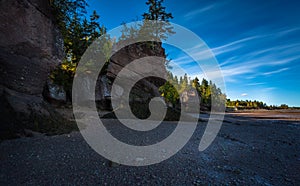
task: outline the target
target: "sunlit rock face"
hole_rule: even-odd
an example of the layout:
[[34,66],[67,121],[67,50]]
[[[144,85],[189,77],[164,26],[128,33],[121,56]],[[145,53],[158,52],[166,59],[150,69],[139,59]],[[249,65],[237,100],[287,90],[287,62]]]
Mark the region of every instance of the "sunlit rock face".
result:
[[[29,123],[33,123],[33,117],[38,120],[42,117],[48,117],[51,115],[49,111],[47,103],[43,99],[42,95],[43,89],[48,77],[50,70],[59,64],[63,56],[63,39],[56,26],[51,11],[49,1],[41,0],[1,0],[0,3],[0,57],[0,75],[1,99],[5,100],[6,106],[2,105],[0,113],[1,117],[1,121],[6,121],[0,125],[1,128],[14,130],[17,128],[11,127],[4,127],[4,125],[10,126],[17,122],[20,129],[25,124],[31,128],[35,128]],[[9,112],[6,107],[10,108]]]

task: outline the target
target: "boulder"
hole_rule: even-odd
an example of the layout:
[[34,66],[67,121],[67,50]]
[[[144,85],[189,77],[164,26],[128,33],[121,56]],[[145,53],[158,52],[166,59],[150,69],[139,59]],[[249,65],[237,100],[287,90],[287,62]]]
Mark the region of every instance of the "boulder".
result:
[[43,96],[49,103],[59,105],[66,104],[67,100],[67,97],[66,92],[63,87],[55,84],[49,79],[46,84],[44,88],[43,95]]

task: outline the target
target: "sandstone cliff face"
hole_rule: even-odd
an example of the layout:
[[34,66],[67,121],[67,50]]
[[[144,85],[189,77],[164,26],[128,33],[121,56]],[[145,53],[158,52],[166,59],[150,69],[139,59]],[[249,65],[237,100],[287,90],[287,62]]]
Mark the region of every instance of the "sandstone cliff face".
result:
[[[135,60],[140,59],[147,60],[143,57],[149,57],[153,56],[160,57],[165,60],[165,51],[161,44],[162,43],[144,43],[136,43],[125,47],[120,50],[111,57],[109,65],[107,71],[107,76],[113,81],[117,77],[119,72],[127,65]],[[133,96],[142,101],[145,100],[149,100],[149,98],[160,95],[157,89],[164,84],[165,80],[158,78],[153,77],[149,77],[141,80],[132,88],[134,88],[132,92]],[[161,75],[165,77],[167,73],[164,60],[152,60],[148,65],[142,62],[141,60],[141,64],[135,69],[129,69],[134,73],[139,74],[139,69],[146,68],[154,73],[154,76],[158,76]],[[134,71],[137,70],[137,72]]]
[[[124,46],[124,43],[117,43],[113,48],[115,53],[110,58],[107,70],[101,75],[105,75],[110,83],[108,85],[109,94],[112,96],[114,103],[114,109],[125,109],[122,117],[127,118],[128,116],[129,110],[137,117],[144,120],[150,116],[161,117],[150,112],[149,108],[149,104],[152,98],[161,96],[159,92],[159,87],[164,85],[167,74],[165,63],[166,57],[165,51],[161,44],[157,42],[140,42]],[[103,99],[97,102],[98,109],[107,109],[110,101],[110,97],[104,97],[104,101]],[[178,114],[168,108],[166,120],[178,120]],[[102,117],[112,118],[116,118],[113,112]],[[120,78],[120,74],[122,71],[124,76]],[[115,89],[113,91],[111,85],[115,85]],[[97,86],[101,87],[100,80]],[[129,108],[128,105],[128,94],[129,96]],[[104,95],[102,92],[100,95]]]
[[47,78],[48,71],[58,64],[63,56],[63,42],[59,33],[52,20],[50,12],[49,13],[50,8],[47,1],[37,0],[19,0],[15,1],[7,0],[2,0],[0,3],[0,17],[1,21],[0,25],[1,35],[0,34],[1,70],[0,75],[3,80],[1,83],[6,87],[16,91],[31,94],[41,94],[43,88],[43,84]]
[[[146,68],[155,73],[161,75],[166,76],[165,57],[165,51],[161,45],[161,43],[154,44],[154,48],[149,45],[151,43],[135,43],[119,49],[110,59],[107,70],[103,71],[99,74],[98,79],[96,84],[96,88],[91,87],[92,78],[89,78],[89,74],[85,74],[85,76],[76,81],[79,82],[81,89],[78,91],[82,91],[81,93],[77,92],[77,94],[73,95],[73,100],[78,98],[78,94],[82,102],[84,99],[84,104],[88,104],[92,100],[88,100],[93,96],[91,91],[95,90],[95,98],[97,106],[100,110],[111,110],[111,106],[110,99],[112,95],[116,99],[120,99],[124,94],[124,86],[128,86],[124,84],[113,84],[117,86],[116,92],[111,92],[112,85],[120,72],[123,69],[134,61],[146,57],[154,56],[162,58],[164,60],[150,61],[150,65],[143,63],[145,61],[140,61],[141,65],[136,68],[138,69],[128,69],[134,74],[139,74],[139,68]],[[150,77],[139,80],[135,85],[130,93],[130,102],[140,102],[147,103],[152,98],[160,95],[158,88],[164,84],[165,80],[158,78],[153,77]],[[130,75],[124,79],[130,80]],[[115,44],[118,45],[119,43]]]
[[0,95],[1,99],[0,114],[1,123],[0,124],[0,131],[11,134],[23,128],[38,128],[39,122],[46,126],[45,121],[51,121],[46,118],[57,118],[42,97],[43,88],[51,69],[59,64],[63,56],[63,41],[58,29],[55,25],[51,12],[49,1],[43,0],[1,0],[0,3],[0,68]]

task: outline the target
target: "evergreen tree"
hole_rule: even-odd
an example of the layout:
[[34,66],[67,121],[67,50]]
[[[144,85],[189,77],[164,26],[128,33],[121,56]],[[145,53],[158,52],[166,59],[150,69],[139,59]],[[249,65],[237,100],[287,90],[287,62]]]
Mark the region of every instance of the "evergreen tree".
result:
[[184,74],[184,78],[183,76],[182,81],[180,84],[180,88],[179,92],[180,94],[185,91],[188,90],[188,79],[187,74]]
[[104,34],[106,30],[104,26],[100,26],[99,21],[100,16],[94,10],[89,22],[86,18],[86,12],[87,14],[86,8],[88,5],[85,0],[53,0],[52,5],[55,17],[61,33],[62,33],[64,41],[64,47],[67,61],[74,63],[78,63],[81,57],[89,45],[97,38]]
[[195,88],[199,93],[200,87],[199,80],[196,76],[194,80],[192,80],[192,87]]
[[[144,24],[141,28],[142,33],[144,33],[144,35],[151,34],[157,40],[165,40],[167,37],[167,35],[174,34],[173,28],[169,22],[170,19],[174,19],[171,13],[167,13],[166,11],[166,7],[162,5],[164,0],[148,0],[145,5],[148,5],[148,12],[147,12],[142,15],[144,20]],[[155,21],[155,24],[151,24],[147,21],[150,20]],[[154,29],[154,34],[153,32]]]
[[[161,92],[166,101],[173,104],[173,105],[179,103],[179,96],[182,92],[187,91],[192,87],[196,90],[198,94],[201,98],[201,104],[203,104],[209,108],[210,107],[212,102],[211,101],[213,97],[213,103],[217,108],[223,109],[225,105],[226,101],[226,95],[222,93],[221,89],[216,86],[216,84],[210,81],[210,83],[205,79],[203,78],[201,86],[197,77],[191,81],[190,85],[189,83],[188,85],[188,77],[186,73],[183,77],[181,76],[179,77],[179,81],[178,83],[178,78],[177,76],[173,76],[171,72],[169,72],[168,75],[168,82],[159,89]],[[233,102],[228,99],[226,104],[232,104]],[[178,92],[176,91],[176,87],[179,87]]]
[[70,100],[71,96],[71,91],[73,79],[75,73],[76,67],[81,58],[81,57],[90,44],[97,38],[102,35],[106,32],[105,27],[100,25],[98,21],[100,17],[95,10],[92,14],[87,21],[86,14],[86,8],[88,5],[85,0],[52,0],[51,4],[53,8],[53,13],[56,19],[56,21],[64,40],[64,49],[66,56],[63,60],[62,65],[53,71],[50,77],[54,82],[55,84],[62,85],[67,93]]
[[163,96],[166,102],[171,103],[174,108],[176,104],[179,100],[179,95],[175,87],[168,81],[164,84],[164,85],[159,88],[160,93],[161,91],[161,96]]
[[178,78],[175,74],[174,81],[177,85],[178,83]]

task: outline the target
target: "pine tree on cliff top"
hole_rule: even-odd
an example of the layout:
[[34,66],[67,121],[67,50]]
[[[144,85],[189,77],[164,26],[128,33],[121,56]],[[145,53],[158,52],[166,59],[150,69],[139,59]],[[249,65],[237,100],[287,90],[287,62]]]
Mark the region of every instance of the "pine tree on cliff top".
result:
[[166,7],[165,7],[162,5],[164,0],[148,0],[146,3],[149,7],[147,12],[142,15],[146,25],[148,20],[157,21],[155,25],[151,24],[148,23],[149,29],[150,30],[154,31],[154,33],[151,33],[154,38],[158,40],[164,40],[168,37],[166,36],[169,35],[176,33],[173,30],[173,28],[169,22],[170,19],[173,19],[173,17],[171,13],[166,12]]

